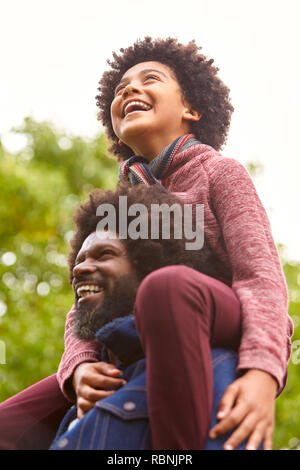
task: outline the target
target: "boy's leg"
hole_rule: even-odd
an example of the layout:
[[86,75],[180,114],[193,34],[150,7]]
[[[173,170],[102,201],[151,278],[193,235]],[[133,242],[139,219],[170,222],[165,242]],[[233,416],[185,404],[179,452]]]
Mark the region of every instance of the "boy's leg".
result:
[[225,348],[237,349],[239,344],[241,323],[240,304],[232,289],[217,280],[184,266],[170,266],[159,269],[145,278],[138,289],[135,307],[136,324],[147,359],[147,370],[148,404],[153,449],[200,449],[204,447],[211,421],[213,394],[213,380],[211,356],[211,346],[221,346]]
[[60,422],[67,411],[72,404],[65,398],[60,390],[55,374],[35,384],[0,404],[0,449],[21,450],[41,450],[48,449],[54,438]]

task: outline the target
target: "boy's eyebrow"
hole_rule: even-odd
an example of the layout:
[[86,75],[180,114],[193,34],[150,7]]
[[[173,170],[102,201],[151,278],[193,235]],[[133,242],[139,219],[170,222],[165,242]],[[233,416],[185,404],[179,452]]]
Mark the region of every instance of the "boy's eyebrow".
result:
[[[151,68],[149,69],[145,69],[141,71],[140,71],[138,75],[142,75],[151,72],[155,72],[160,74],[167,78],[167,75],[163,72],[159,70]],[[126,78],[122,78],[118,83],[116,87],[118,86],[127,80],[128,80],[128,77],[124,77]]]

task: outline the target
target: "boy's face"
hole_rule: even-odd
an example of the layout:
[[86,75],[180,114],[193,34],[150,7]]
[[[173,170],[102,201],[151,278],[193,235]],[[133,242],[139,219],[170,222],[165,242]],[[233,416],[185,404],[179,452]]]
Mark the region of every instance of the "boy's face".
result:
[[191,122],[200,119],[199,114],[194,112],[188,104],[184,102],[181,90],[172,70],[167,65],[154,61],[140,63],[130,68],[123,76],[115,90],[115,96],[111,105],[111,118],[114,131],[118,138],[133,150],[134,154],[142,154],[147,157],[151,157],[150,153],[154,152],[153,158],[167,145],[176,138],[189,132]]

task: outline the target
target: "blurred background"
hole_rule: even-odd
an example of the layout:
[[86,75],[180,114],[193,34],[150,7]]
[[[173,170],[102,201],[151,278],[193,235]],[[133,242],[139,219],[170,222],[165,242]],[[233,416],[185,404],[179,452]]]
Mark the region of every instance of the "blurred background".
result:
[[299,36],[299,4],[298,0],[270,1],[212,0],[208,3],[201,0],[171,1],[116,1],[112,4],[91,0],[79,1],[59,0],[3,0],[0,7],[1,28],[0,123],[0,402],[45,377],[56,372],[64,346],[63,339],[65,318],[73,302],[73,295],[68,280],[67,256],[73,229],[72,217],[75,209],[93,188],[114,189],[117,179],[118,164],[107,152],[107,143],[96,114],[95,96],[99,79],[113,50],[128,46],[146,35],[157,37],[173,36],[184,42],[195,39],[205,55],[214,58],[221,78],[231,88],[231,97],[235,110],[227,143],[221,152],[238,160],[248,168],[269,216],[289,288],[290,300],[289,312],[294,322],[293,348],[286,389],[277,401],[274,445],[276,449],[300,447],[300,261],[299,174],[300,166],[298,138],[300,94]]

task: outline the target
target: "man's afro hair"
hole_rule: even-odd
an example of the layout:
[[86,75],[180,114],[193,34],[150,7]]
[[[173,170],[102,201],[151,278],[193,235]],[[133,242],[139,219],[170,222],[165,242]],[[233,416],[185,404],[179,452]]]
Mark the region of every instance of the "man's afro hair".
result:
[[[156,222],[159,222],[159,235],[157,239],[145,239],[141,238],[135,239],[128,237],[122,240],[130,260],[140,282],[149,273],[164,266],[182,264],[193,268],[203,273],[222,280],[227,276],[227,270],[224,271],[224,265],[213,254],[210,248],[205,243],[201,250],[186,250],[185,244],[187,240],[183,238],[174,238],[174,217],[170,216],[170,238],[163,238],[162,217],[161,212]],[[136,203],[143,204],[147,209],[147,218],[149,231],[153,221],[151,209],[153,203],[170,207],[174,204],[180,205],[183,212],[183,204],[174,194],[162,192],[160,188],[155,185],[148,187],[142,184],[132,187],[123,183],[119,183],[115,191],[104,191],[97,189],[91,192],[87,201],[79,206],[74,216],[74,220],[76,227],[74,236],[71,242],[71,251],[69,255],[69,268],[70,282],[73,282],[73,269],[76,264],[77,256],[85,239],[93,232],[97,230],[97,224],[107,216],[97,215],[97,208],[102,205],[110,205],[115,208],[116,220],[116,232],[119,232],[120,217],[125,215],[120,206],[119,196],[126,196],[128,208]],[[128,215],[127,220],[127,229],[135,217]],[[182,225],[182,233],[184,229]]]

